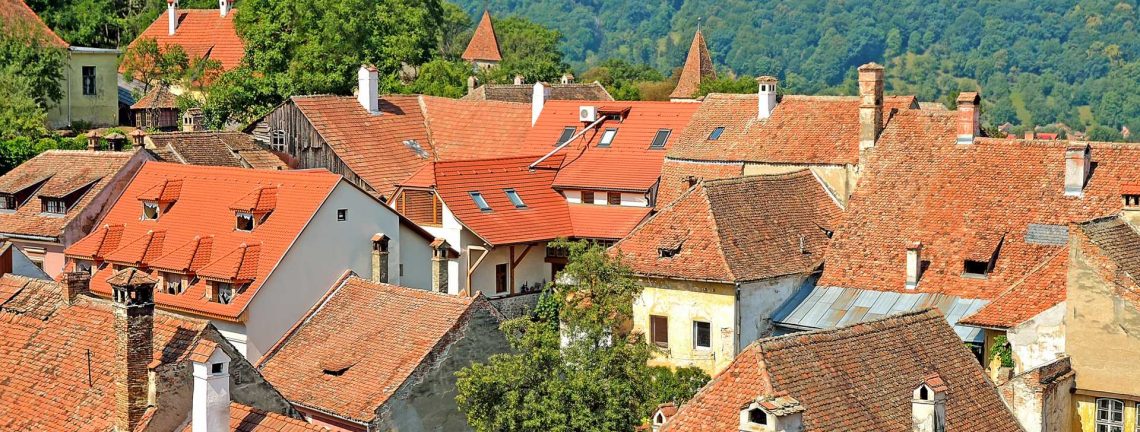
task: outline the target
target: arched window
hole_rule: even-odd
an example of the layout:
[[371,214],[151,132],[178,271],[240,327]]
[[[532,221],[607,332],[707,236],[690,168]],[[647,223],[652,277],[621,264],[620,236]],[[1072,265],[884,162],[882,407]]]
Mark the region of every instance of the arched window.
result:
[[1103,398],[1098,398],[1096,401],[1096,425],[1095,432],[1123,432],[1123,402],[1117,399]]

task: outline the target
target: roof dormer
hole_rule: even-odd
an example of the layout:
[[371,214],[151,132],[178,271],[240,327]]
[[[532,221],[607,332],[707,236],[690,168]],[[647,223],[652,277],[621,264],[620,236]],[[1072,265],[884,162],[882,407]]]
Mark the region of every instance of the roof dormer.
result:
[[277,201],[277,187],[262,187],[248,194],[230,206],[230,209],[235,212],[235,230],[240,231],[252,231],[258,226],[264,223],[275,208]]
[[799,432],[803,430],[802,419],[803,406],[795,399],[786,395],[775,397],[765,395],[759,397],[741,408],[739,416],[739,431],[744,432]]
[[76,184],[67,184],[54,187],[50,185],[39,190],[38,192],[41,202],[41,213],[61,215],[65,214],[76,205],[99,179],[95,179],[87,182]]
[[179,198],[182,186],[182,179],[169,179],[152,187],[137,197],[141,202],[141,220],[156,220],[160,218],[162,214],[166,213],[169,209]]
[[938,373],[934,372],[926,375],[913,392],[912,403],[913,432],[945,432],[945,404],[948,388]]

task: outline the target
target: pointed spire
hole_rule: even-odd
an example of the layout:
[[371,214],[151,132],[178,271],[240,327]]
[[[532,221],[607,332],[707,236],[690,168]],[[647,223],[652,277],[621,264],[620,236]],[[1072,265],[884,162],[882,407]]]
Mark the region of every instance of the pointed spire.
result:
[[695,34],[684,65],[676,88],[670,96],[671,99],[691,99],[699,90],[700,84],[706,79],[716,79],[712,61],[704,38],[699,27]]
[[468,61],[477,62],[497,62],[501,61],[501,55],[489,12],[486,9],[467,47],[461,58]]

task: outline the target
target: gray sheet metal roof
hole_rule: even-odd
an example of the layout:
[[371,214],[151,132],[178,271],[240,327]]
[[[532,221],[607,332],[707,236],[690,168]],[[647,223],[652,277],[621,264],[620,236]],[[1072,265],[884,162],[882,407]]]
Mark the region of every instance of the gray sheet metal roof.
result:
[[879,318],[890,314],[910,311],[931,306],[936,307],[943,313],[963,341],[981,343],[984,337],[980,328],[956,325],[962,317],[973,313],[989,302],[985,300],[961,298],[942,294],[882,292],[850,288],[816,286],[803,288],[787,303],[776,312],[774,320],[778,325],[800,329],[822,329],[848,325]]

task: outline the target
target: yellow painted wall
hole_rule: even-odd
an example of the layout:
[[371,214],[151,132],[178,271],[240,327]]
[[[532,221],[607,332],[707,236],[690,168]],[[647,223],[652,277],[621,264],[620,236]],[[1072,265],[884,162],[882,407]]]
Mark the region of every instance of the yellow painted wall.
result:
[[783,164],[751,163],[746,163],[743,170],[743,175],[767,175],[789,173],[807,168],[824,181],[844,206],[853,191],[860,175],[854,166],[838,165],[805,165]]
[[[642,295],[633,304],[634,330],[646,334],[646,340],[650,341],[650,316],[655,315],[668,317],[669,345],[667,349],[663,349],[648,363],[652,366],[662,366],[677,367],[696,366],[713,375],[728,365],[735,355],[735,286],[731,284],[654,279],[644,279]],[[693,321],[702,321],[711,323],[711,349],[694,348]]]
[[[1074,409],[1073,428],[1073,432],[1096,432],[1095,424],[1096,414],[1096,396],[1081,394],[1073,394]],[[1137,401],[1117,398],[1124,403],[1124,426],[1123,430],[1126,432],[1132,432],[1137,430]],[[1078,375],[1078,385],[1080,380]]]
[[1067,282],[1066,317],[1066,350],[1072,361],[1072,368],[1076,372],[1078,389],[1093,392],[1140,396],[1140,370],[1137,366],[1140,347],[1140,311],[1117,292],[1114,282],[1106,280],[1096,269],[1098,264],[1105,261],[1088,251],[1092,246],[1082,241],[1072,241],[1070,251],[1070,268]]
[[[85,52],[69,50],[65,71],[60,83],[63,88],[63,95],[55,107],[48,111],[48,123],[53,128],[65,128],[69,126],[68,113],[70,105],[70,118],[72,122],[82,121],[90,123],[95,126],[110,126],[118,124],[117,54],[113,52]],[[95,66],[96,75],[96,95],[83,95],[82,66]]]

